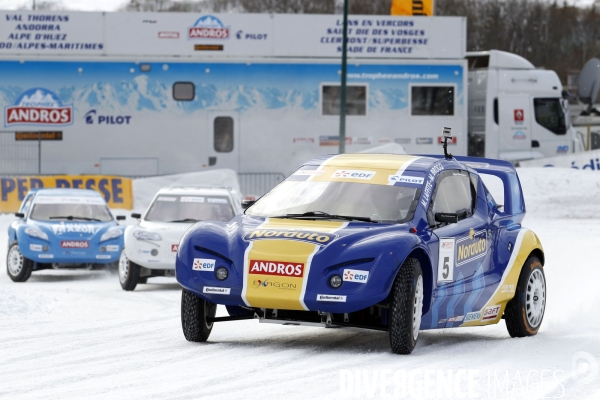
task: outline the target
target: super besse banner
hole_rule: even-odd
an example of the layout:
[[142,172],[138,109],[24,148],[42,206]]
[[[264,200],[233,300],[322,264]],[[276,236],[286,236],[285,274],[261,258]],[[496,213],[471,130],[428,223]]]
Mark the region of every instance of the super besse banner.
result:
[[74,188],[95,190],[103,196],[110,208],[132,209],[133,205],[132,184],[132,179],[116,176],[94,175],[55,175],[51,176],[34,176],[0,177],[0,213],[17,212],[22,202],[26,195],[31,189],[46,188]]

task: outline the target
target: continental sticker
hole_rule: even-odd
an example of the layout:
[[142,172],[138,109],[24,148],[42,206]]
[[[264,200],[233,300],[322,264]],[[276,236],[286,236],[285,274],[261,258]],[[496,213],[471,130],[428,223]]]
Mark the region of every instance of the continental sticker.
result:
[[302,230],[280,229],[255,229],[245,234],[243,238],[244,240],[249,241],[274,239],[283,240],[290,240],[306,242],[322,246],[328,245],[330,243],[338,237],[338,235],[322,232],[307,231]]

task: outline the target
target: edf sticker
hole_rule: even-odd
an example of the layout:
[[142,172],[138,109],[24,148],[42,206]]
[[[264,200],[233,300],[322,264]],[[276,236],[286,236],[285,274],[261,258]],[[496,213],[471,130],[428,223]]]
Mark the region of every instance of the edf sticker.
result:
[[348,269],[344,269],[343,274],[343,281],[362,283],[366,283],[368,279],[369,275],[369,271],[358,270]]
[[439,282],[453,282],[454,263],[455,257],[455,238],[440,238],[439,245],[438,277],[437,280]]
[[192,269],[198,271],[214,271],[216,260],[212,259],[206,259],[194,258]]

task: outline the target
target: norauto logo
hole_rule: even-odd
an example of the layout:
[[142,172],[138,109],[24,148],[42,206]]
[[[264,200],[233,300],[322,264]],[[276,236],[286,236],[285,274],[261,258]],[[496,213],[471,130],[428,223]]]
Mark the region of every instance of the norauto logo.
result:
[[221,21],[216,17],[209,15],[200,17],[195,23],[194,26],[190,27],[188,35],[189,39],[229,39],[229,27],[225,27]]
[[249,273],[254,274],[271,275],[291,277],[302,277],[304,270],[304,263],[297,263],[274,261],[254,260],[250,260],[250,269]]
[[85,241],[61,241],[61,247],[64,248],[89,248],[89,242]]
[[73,105],[63,105],[56,94],[44,88],[33,88],[23,93],[17,100],[14,105],[5,107],[5,126],[20,125],[51,125],[55,126],[68,125],[73,123]]
[[338,237],[338,235],[321,232],[316,232],[295,230],[273,229],[257,229],[252,231],[251,231],[244,235],[243,239],[247,241],[272,239],[293,240],[307,242],[319,245],[324,246],[330,243]]
[[468,236],[460,239],[456,242],[458,246],[457,251],[457,267],[470,261],[484,256],[487,252],[486,230],[482,230],[477,232],[471,229]]

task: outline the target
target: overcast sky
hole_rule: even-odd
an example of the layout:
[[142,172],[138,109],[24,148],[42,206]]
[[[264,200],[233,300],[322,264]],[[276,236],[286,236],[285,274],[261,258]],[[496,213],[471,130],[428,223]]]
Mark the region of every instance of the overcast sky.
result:
[[[115,11],[122,6],[129,2],[127,0],[37,0],[38,2],[45,1],[54,3],[58,3],[67,9],[75,11]],[[33,0],[0,0],[0,10],[14,10],[23,7],[31,8]],[[581,5],[582,6],[592,4],[595,0],[567,0],[568,3]],[[546,0],[550,2],[554,0]]]

